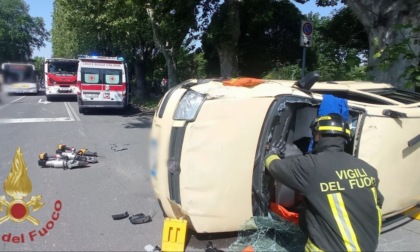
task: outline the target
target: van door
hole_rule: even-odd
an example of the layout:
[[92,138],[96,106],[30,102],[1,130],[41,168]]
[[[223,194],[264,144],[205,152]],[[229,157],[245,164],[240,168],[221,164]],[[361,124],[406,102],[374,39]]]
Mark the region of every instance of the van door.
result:
[[96,101],[99,99],[101,92],[103,88],[101,84],[101,69],[95,68],[90,68],[82,67],[81,70],[81,84],[80,88],[81,94],[81,99],[83,102],[88,101]]
[[310,128],[311,123],[316,116],[320,101],[312,99],[294,96],[282,96],[273,102],[264,122],[258,146],[256,159],[253,174],[253,191],[252,196],[253,212],[254,216],[265,215],[273,202],[286,207],[293,207],[295,203],[295,195],[294,191],[278,182],[274,180],[266,170],[264,164],[264,158],[272,143],[278,140],[282,140],[287,143],[286,156],[301,155],[307,152],[312,135]]
[[121,106],[125,106],[126,101],[125,100],[126,89],[125,85],[122,80],[123,73],[122,69],[103,69],[103,75],[104,83],[102,89],[102,98],[104,102],[110,102],[120,104]]

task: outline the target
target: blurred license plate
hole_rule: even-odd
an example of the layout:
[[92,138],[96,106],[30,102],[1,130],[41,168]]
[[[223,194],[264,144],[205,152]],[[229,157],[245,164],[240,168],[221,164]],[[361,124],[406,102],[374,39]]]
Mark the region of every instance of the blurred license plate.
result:
[[88,98],[96,98],[100,95],[96,94],[86,94],[84,95]]

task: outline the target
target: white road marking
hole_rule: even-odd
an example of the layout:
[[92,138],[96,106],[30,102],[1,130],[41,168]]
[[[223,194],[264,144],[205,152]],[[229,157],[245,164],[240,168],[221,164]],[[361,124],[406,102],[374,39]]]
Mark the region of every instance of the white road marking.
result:
[[42,97],[41,99],[39,99],[38,103],[48,104],[52,102],[46,101],[42,101]]
[[67,102],[64,103],[66,107],[68,113],[71,118],[76,119],[76,121],[81,121],[80,117],[79,116],[75,111],[71,105]]
[[0,110],[6,107],[15,102],[16,102],[21,99],[25,97],[26,96],[22,96],[12,101],[11,102],[4,105],[0,106]]
[[[64,104],[68,113],[69,117],[47,118],[20,118],[4,119],[0,119],[0,124],[7,124],[26,123],[47,122],[64,122],[81,121],[80,117],[79,116],[68,102],[65,102]],[[0,110],[6,107],[15,102],[16,102],[25,97],[26,96],[23,96],[18,98],[7,104],[0,106]],[[38,103],[39,103],[47,104],[51,102],[46,101],[42,102],[42,99],[39,99]]]
[[69,117],[60,117],[58,118],[26,118],[8,119],[0,119],[0,124],[6,124],[21,123],[25,123],[44,122],[67,122],[74,121],[74,119]]

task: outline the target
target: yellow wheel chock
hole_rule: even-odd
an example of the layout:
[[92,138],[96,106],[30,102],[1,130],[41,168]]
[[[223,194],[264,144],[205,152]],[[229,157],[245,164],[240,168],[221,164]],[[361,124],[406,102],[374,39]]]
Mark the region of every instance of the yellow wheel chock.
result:
[[187,221],[185,220],[179,219],[165,218],[164,223],[162,239],[162,244],[161,248],[163,252],[175,251],[177,252],[185,250],[185,246],[187,227]]
[[403,212],[403,214],[413,219],[420,220],[420,206],[416,206],[414,207],[409,209]]

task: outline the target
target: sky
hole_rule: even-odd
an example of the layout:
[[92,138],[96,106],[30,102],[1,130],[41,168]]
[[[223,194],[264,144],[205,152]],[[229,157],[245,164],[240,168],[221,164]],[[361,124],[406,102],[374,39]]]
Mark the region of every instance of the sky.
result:
[[[29,14],[33,17],[43,17],[45,25],[47,30],[51,31],[52,26],[52,22],[53,4],[54,0],[24,0],[29,6]],[[311,0],[305,4],[301,4],[295,3],[302,13],[303,14],[308,14],[309,12],[320,13],[321,16],[326,16],[331,15],[332,11],[333,11],[338,7],[317,7],[315,4],[315,0]],[[52,54],[52,47],[50,42],[46,42],[46,46],[38,50],[36,48],[33,54],[33,57],[40,56],[38,57],[50,58]]]

